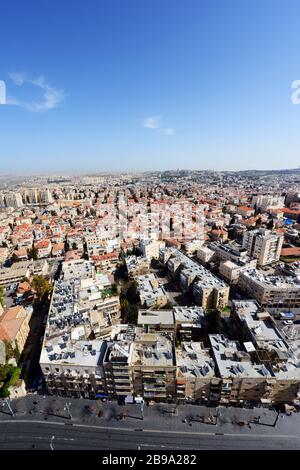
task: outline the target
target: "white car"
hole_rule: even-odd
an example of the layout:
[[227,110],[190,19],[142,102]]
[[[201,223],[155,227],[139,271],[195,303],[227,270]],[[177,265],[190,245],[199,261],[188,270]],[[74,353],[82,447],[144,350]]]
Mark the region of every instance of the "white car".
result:
[[293,323],[293,321],[291,320],[287,320],[283,321],[283,324],[286,325],[292,325]]

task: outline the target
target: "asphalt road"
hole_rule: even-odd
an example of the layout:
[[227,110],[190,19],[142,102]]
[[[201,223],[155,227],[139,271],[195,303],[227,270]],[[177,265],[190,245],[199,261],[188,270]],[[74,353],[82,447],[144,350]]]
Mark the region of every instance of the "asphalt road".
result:
[[59,424],[52,422],[15,420],[0,422],[0,450],[20,449],[55,450],[116,450],[129,449],[152,450],[205,450],[225,450],[229,449],[254,450],[291,450],[300,448],[300,437],[296,435],[267,435],[258,433],[254,435],[240,435],[231,433],[219,435],[214,432],[173,431],[144,429],[142,432],[139,428],[120,428],[104,426],[103,427],[77,424],[72,425],[64,423]]

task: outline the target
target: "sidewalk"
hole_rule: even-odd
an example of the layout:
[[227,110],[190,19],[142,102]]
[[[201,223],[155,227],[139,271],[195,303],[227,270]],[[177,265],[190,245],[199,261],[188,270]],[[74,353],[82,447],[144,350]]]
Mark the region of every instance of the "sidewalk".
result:
[[[115,402],[103,402],[81,399],[63,398],[35,395],[31,395],[23,398],[11,401],[11,406],[15,414],[16,419],[40,419],[60,422],[79,423],[92,426],[145,429],[172,431],[212,433],[265,434],[276,434],[280,433],[300,436],[300,414],[292,414],[291,416],[279,415],[274,411],[262,408],[251,409],[219,407],[218,409],[192,405],[182,405],[175,408],[175,404],[157,404],[153,406],[143,406],[144,419],[142,419],[141,405],[135,404],[120,406]],[[10,415],[7,407],[0,408],[0,420],[14,419]],[[65,403],[70,403],[69,408],[72,416],[71,420],[65,407]],[[101,417],[97,416],[101,409]]]

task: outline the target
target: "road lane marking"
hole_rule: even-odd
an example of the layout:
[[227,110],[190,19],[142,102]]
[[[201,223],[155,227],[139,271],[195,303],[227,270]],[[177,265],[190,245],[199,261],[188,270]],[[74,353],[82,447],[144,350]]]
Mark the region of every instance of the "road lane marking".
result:
[[[224,433],[222,437],[226,436],[230,437],[251,439],[262,438],[281,439],[283,438],[300,439],[300,435],[276,434],[253,434],[247,433],[243,434],[233,433]],[[211,436],[216,437],[216,434],[213,432],[203,432],[181,431],[149,429],[143,428],[144,433],[153,433],[174,434],[183,435],[206,436]],[[136,433],[135,428],[115,427],[102,426],[90,425],[74,423],[72,428],[84,428],[97,429],[107,431],[107,430],[114,431],[131,432]],[[65,423],[54,422],[50,421],[32,420],[0,420],[0,427],[2,423],[9,424],[32,423],[46,425],[52,425],[65,426]]]

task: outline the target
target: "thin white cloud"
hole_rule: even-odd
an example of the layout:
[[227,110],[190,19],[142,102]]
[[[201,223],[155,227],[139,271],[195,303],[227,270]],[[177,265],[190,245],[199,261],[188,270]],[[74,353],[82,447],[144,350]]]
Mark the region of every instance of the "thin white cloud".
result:
[[164,134],[168,136],[170,136],[174,134],[175,130],[172,128],[163,128],[162,127],[161,132]]
[[151,129],[159,129],[160,127],[161,116],[157,115],[158,116],[150,116],[144,119],[142,123],[143,127]]
[[10,74],[9,75],[10,78],[16,85],[21,86],[22,86],[25,80],[25,74],[23,73],[12,73]]
[[8,76],[10,76],[11,80],[18,86],[22,86],[26,83],[31,85],[36,86],[42,90],[43,97],[41,101],[24,101],[14,98],[10,98],[6,103],[9,104],[23,107],[27,110],[31,112],[40,112],[49,110],[57,107],[64,99],[64,90],[59,90],[48,84],[43,76],[40,76],[34,79],[30,79],[23,73],[12,73]]
[[161,126],[162,116],[158,115],[154,115],[156,116],[150,116],[146,118],[142,121],[142,126],[147,129],[156,130],[162,133],[167,136],[172,136],[175,132],[174,128],[167,127],[169,128],[163,127]]

